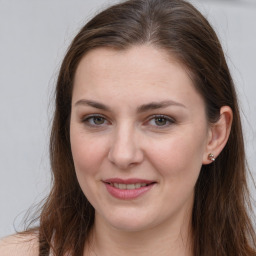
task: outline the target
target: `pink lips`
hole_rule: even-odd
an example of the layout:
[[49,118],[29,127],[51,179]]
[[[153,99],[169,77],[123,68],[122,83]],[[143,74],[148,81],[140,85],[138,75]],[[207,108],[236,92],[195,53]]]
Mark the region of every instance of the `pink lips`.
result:
[[125,180],[117,178],[112,178],[114,179],[108,179],[103,181],[106,187],[108,192],[114,197],[119,199],[128,200],[135,199],[149,191],[156,183],[157,182],[147,180],[137,179],[129,179]]

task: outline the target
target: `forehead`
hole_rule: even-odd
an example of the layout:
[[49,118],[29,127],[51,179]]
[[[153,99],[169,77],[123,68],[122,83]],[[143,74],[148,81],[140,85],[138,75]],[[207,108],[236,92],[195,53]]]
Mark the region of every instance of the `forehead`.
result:
[[113,103],[116,98],[125,102],[129,100],[132,105],[139,101],[165,100],[169,98],[171,100],[187,102],[195,100],[202,101],[201,97],[196,91],[186,68],[175,58],[169,55],[166,51],[150,46],[135,46],[125,50],[117,50],[109,48],[97,48],[87,53],[82,59],[77,68],[75,76],[73,95],[73,101],[79,99],[79,97],[95,97],[100,100],[112,99]]
[[[113,48],[101,47],[103,48],[97,48],[90,51],[83,57],[79,64],[77,69],[75,78],[77,79],[86,70],[88,75],[103,75],[104,77],[108,77],[112,74],[116,79],[120,74],[123,79],[129,71],[129,77],[135,77],[139,78],[151,74],[151,76],[158,74],[158,79],[162,75],[166,75],[166,69],[172,73],[175,71],[177,75],[187,75],[186,68],[173,56],[171,56],[167,51],[151,46],[144,45],[140,46],[134,46],[129,48],[125,50],[117,50]],[[174,77],[174,74],[168,78]],[[125,69],[127,72],[123,73]],[[154,70],[157,72],[152,72]]]

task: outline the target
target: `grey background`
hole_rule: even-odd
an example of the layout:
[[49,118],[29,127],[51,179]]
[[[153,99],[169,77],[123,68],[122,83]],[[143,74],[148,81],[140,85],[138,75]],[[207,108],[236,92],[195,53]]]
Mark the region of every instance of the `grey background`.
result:
[[[97,0],[92,1],[88,0],[0,0],[0,165],[0,237],[5,236],[14,232],[14,226],[22,229],[21,221],[27,209],[33,204],[41,200],[49,192],[50,178],[50,172],[48,156],[48,145],[52,107],[53,90],[60,64],[68,45],[83,24],[99,10],[107,6],[115,1]],[[249,165],[254,176],[256,179],[256,113],[256,86],[255,82],[256,68],[256,0],[238,0],[214,1],[194,0],[193,2],[203,13],[208,18],[220,37],[237,89],[242,109],[242,115],[245,132],[246,147]],[[251,189],[254,198],[256,198],[256,191]]]

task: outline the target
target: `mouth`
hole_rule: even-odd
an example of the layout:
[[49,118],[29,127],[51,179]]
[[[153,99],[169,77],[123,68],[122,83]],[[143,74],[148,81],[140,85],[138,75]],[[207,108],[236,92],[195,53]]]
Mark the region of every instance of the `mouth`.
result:
[[111,179],[105,180],[103,181],[106,187],[108,192],[114,197],[120,199],[127,200],[131,199],[135,199],[141,196],[151,190],[152,188],[157,182],[148,180],[135,179],[131,179],[125,180],[117,178],[113,178],[115,179]]
[[118,183],[108,183],[108,182],[106,183],[113,187],[124,190],[128,190],[139,189],[139,188],[148,186],[153,184],[154,183],[156,182],[148,183],[149,184],[145,183],[134,183],[130,184]]

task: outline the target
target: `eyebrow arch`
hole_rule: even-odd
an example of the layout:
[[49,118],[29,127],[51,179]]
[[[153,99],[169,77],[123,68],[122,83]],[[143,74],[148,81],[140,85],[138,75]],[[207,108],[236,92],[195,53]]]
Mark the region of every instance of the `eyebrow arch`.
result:
[[140,113],[148,111],[154,109],[158,109],[165,108],[171,106],[177,106],[181,107],[186,108],[186,106],[178,102],[176,102],[171,100],[167,100],[165,101],[157,102],[153,102],[146,104],[144,104],[138,107],[137,112]]
[[80,100],[75,103],[75,106],[82,105],[89,106],[99,109],[107,111],[110,111],[110,108],[103,104],[98,102],[84,99]]
[[[166,101],[157,102],[153,102],[139,106],[137,109],[137,113],[141,113],[146,112],[150,110],[157,109],[165,108],[171,106],[177,106],[181,107],[186,108],[186,106],[178,102],[177,102],[170,100],[164,100]],[[99,109],[104,110],[110,112],[110,108],[107,106],[101,103],[95,101],[83,99],[81,99],[75,103],[75,106],[81,105],[90,106]]]

